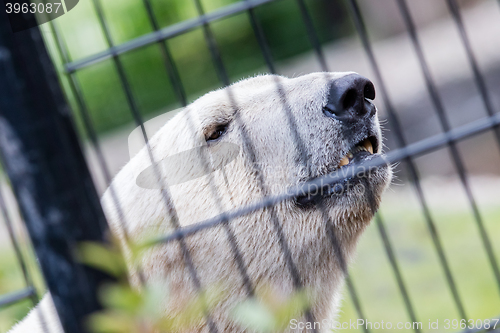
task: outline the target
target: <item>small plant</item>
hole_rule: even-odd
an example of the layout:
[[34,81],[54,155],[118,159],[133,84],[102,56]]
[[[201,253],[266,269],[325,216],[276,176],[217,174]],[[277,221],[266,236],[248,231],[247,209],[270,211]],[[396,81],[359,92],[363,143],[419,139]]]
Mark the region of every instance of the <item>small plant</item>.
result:
[[233,316],[236,322],[240,323],[244,327],[248,327],[250,330],[263,333],[283,331],[289,324],[291,319],[300,317],[309,307],[310,303],[310,298],[307,292],[303,290],[294,293],[286,299],[275,296],[269,289],[259,294],[258,299],[254,298],[250,298],[237,305],[233,311]]
[[[101,244],[88,242],[80,244],[79,258],[83,263],[106,272],[117,278],[118,282],[104,285],[99,289],[99,297],[104,309],[91,315],[88,319],[88,326],[91,331],[97,333],[131,333],[174,332],[187,330],[202,321],[206,312],[216,304],[218,292],[213,289],[205,291],[189,301],[174,314],[168,315],[160,311],[168,303],[169,297],[168,288],[162,283],[149,283],[140,290],[131,286],[128,279],[126,263],[116,245],[106,246]],[[133,252],[133,257],[137,259],[139,250]]]
[[[207,315],[224,296],[223,289],[217,286],[212,286],[187,302],[172,313],[165,313],[161,311],[167,308],[171,299],[168,288],[164,283],[150,282],[140,290],[132,286],[129,282],[126,263],[115,242],[108,246],[97,243],[88,242],[80,244],[79,253],[79,260],[88,265],[106,272],[116,278],[118,282],[104,285],[99,289],[99,298],[104,309],[89,316],[87,323],[90,331],[97,333],[135,333],[184,332],[199,326]],[[230,313],[236,322],[252,331],[264,333],[280,331],[286,328],[292,318],[297,318],[309,307],[310,301],[307,293],[303,290],[295,293],[285,299],[276,295],[269,289],[264,288],[256,297],[250,298],[236,305]],[[135,259],[139,256],[140,250],[133,250]]]

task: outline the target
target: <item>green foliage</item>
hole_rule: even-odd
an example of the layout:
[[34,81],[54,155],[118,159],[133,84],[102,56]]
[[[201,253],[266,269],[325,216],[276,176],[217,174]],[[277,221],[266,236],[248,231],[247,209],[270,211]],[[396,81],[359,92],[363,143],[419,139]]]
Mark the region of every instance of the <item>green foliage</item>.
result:
[[280,331],[288,327],[291,319],[300,317],[306,311],[310,304],[310,296],[303,290],[295,293],[285,300],[281,300],[268,291],[259,295],[259,300],[252,298],[245,301],[239,304],[234,308],[233,315],[236,321],[240,323],[243,327],[247,327],[255,331],[264,333]]
[[[174,332],[185,331],[199,326],[204,320],[205,315],[214,309],[225,295],[220,286],[211,286],[183,304],[173,306],[171,297],[167,287],[164,283],[149,283],[140,289],[132,287],[128,282],[125,262],[119,251],[117,246],[106,246],[96,243],[87,242],[81,244],[79,248],[79,258],[81,262],[117,277],[119,282],[102,286],[99,292],[99,297],[104,310],[90,316],[87,323],[90,330],[96,333],[115,333]],[[305,291],[298,292],[285,299],[276,296],[271,291],[267,289],[259,293],[258,298],[250,298],[235,306],[231,314],[236,322],[257,332],[267,333],[285,328],[291,319],[298,317],[308,308],[310,303],[308,295]],[[161,311],[166,308],[171,309],[167,314]],[[134,257],[139,256],[140,251],[134,251]]]
[[91,331],[97,333],[111,332],[118,333],[157,332],[176,332],[191,329],[201,324],[206,313],[215,306],[216,301],[220,298],[220,294],[216,289],[203,292],[198,296],[193,298],[179,309],[169,314],[161,313],[160,309],[170,300],[168,292],[164,285],[149,285],[144,291],[140,292],[125,284],[105,285],[100,292],[100,298],[106,310],[94,314],[89,317],[88,326]]
[[79,246],[77,254],[79,261],[109,274],[118,278],[126,276],[127,270],[126,264],[120,252],[97,243],[93,242],[82,242]]
[[[106,272],[118,278],[119,282],[102,286],[99,292],[100,301],[104,307],[103,311],[92,314],[88,320],[88,327],[92,332],[101,333],[125,333],[169,331],[181,331],[199,325],[206,313],[215,306],[222,293],[216,288],[207,289],[180,307],[167,314],[160,311],[169,305],[170,298],[167,287],[162,283],[149,283],[140,289],[132,287],[128,281],[125,260],[118,249],[117,242],[113,242],[114,246],[106,246],[96,243],[87,242],[80,245],[79,250],[79,258],[83,263]],[[133,257],[138,257],[140,252],[134,250]]]

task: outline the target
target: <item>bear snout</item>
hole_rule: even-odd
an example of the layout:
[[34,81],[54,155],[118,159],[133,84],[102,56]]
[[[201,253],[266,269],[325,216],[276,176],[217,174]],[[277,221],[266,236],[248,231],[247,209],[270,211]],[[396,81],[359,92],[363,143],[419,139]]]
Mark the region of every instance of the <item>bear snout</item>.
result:
[[329,94],[327,104],[323,109],[324,115],[349,123],[361,121],[366,118],[370,118],[374,116],[376,112],[376,108],[371,102],[375,97],[375,89],[373,83],[368,79],[358,74],[352,73],[330,82]]

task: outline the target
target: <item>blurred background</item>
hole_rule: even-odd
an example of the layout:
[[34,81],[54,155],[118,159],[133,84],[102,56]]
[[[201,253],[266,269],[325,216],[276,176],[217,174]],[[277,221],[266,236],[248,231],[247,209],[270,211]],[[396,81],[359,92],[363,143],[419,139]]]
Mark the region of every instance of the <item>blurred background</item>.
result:
[[[444,148],[415,159],[426,198],[468,318],[483,319],[500,316],[500,295],[471,210],[448,149]],[[386,195],[380,211],[418,319],[423,323],[423,331],[428,331],[428,320],[460,319],[446,281],[419,203],[405,166],[397,165],[394,183]],[[412,143],[442,132],[402,16],[395,0],[361,0],[360,5],[389,96],[400,118],[407,142]],[[463,125],[487,115],[456,27],[445,0],[407,1],[417,27],[423,50],[452,127]],[[79,83],[111,173],[115,174],[129,160],[127,138],[135,124],[112,59],[107,59],[77,71],[74,75]],[[361,239],[357,259],[350,272],[366,317],[373,321],[405,322],[409,319],[375,222]],[[265,4],[254,9],[268,41],[278,74],[292,77],[322,70],[307,34],[297,1],[281,0]],[[305,4],[312,18],[330,71],[355,71],[377,82],[355,29],[345,1],[306,0]],[[490,131],[458,143],[458,147],[488,235],[492,241],[495,254],[500,259],[500,163],[499,145]],[[158,43],[120,55],[141,115],[147,120],[181,106],[166,72]],[[500,4],[495,0],[464,0],[459,2],[465,26],[495,109],[500,110]],[[268,71],[247,11],[210,24],[231,82]],[[201,26],[166,41],[177,67],[189,101],[221,86]],[[72,61],[77,61],[109,49],[92,0],[81,0],[77,7],[55,21]],[[113,44],[119,45],[153,31],[142,0],[101,1]],[[56,36],[48,23],[40,27],[57,68],[86,150],[89,164],[99,191],[104,191],[106,184],[84,130],[76,99],[72,92],[61,56],[56,46]],[[3,226],[0,222],[0,294],[15,290],[22,286],[21,272]],[[153,10],[161,29],[198,16],[194,2],[183,0],[151,0]],[[28,311],[29,301],[0,310],[0,332],[4,332]],[[26,239],[9,187],[4,178],[1,185],[11,217],[15,220],[16,232]],[[202,0],[203,9],[209,13],[239,1],[235,0]],[[339,321],[358,318],[346,291]],[[385,124],[386,151],[397,147],[390,126]],[[22,249],[36,275],[38,269],[29,246]],[[386,107],[380,95],[376,100],[382,120],[387,118]],[[44,288],[38,273],[37,284],[41,295]]]

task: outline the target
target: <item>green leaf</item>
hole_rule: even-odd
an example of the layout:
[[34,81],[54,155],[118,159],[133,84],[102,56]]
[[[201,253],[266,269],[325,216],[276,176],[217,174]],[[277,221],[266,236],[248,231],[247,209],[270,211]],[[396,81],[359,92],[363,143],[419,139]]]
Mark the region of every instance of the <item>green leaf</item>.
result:
[[249,299],[239,304],[234,308],[233,313],[233,318],[244,327],[250,328],[259,332],[270,332],[274,330],[277,325],[276,321],[273,314],[270,309],[263,304],[258,301],[254,299]]
[[138,291],[134,290],[127,284],[124,285],[120,284],[109,284],[102,287],[99,294],[100,299],[103,305],[110,309],[121,310],[130,314],[135,315],[143,304],[143,295]]
[[309,307],[310,303],[309,298],[306,291],[302,290],[295,293],[285,302],[278,307],[275,311],[275,319],[277,323],[277,328],[281,329],[287,326],[291,319],[298,317]]
[[127,269],[123,256],[118,251],[112,250],[101,244],[93,242],[83,242],[78,245],[77,257],[79,261],[87,265],[108,273],[116,277],[120,278],[126,275]]
[[96,333],[133,333],[137,332],[135,325],[134,318],[123,314],[118,312],[107,311],[90,315],[87,320],[87,325],[90,331]]

